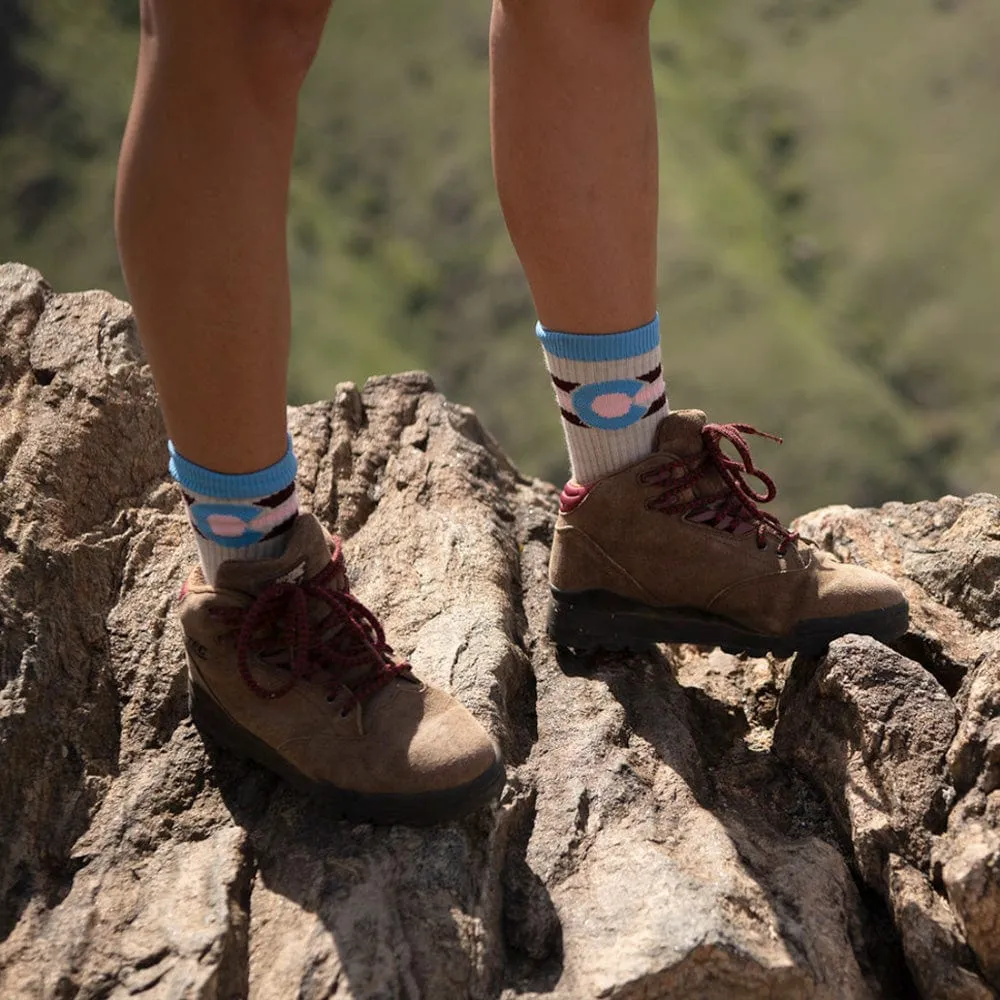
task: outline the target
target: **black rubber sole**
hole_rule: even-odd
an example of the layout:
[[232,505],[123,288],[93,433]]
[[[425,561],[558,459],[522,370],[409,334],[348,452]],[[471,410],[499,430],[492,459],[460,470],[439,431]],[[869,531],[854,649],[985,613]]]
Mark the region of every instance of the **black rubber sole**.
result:
[[781,658],[797,654],[818,655],[824,652],[831,641],[849,633],[868,635],[884,642],[895,640],[907,630],[909,617],[907,601],[887,608],[838,617],[803,620],[788,635],[768,635],[752,631],[731,620],[693,609],[649,607],[605,591],[568,593],[552,589],[548,621],[548,635],[556,644],[582,652],[602,650],[643,652],[660,643],[679,643],[721,647],[727,653],[761,656],[771,653]]
[[330,818],[355,823],[424,826],[447,822],[468,815],[498,797],[504,787],[506,776],[503,761],[497,760],[492,767],[471,782],[453,788],[416,794],[362,793],[311,780],[299,772],[269,746],[231,720],[213,698],[193,683],[189,683],[189,700],[192,719],[200,731],[218,745],[240,757],[252,760],[275,773],[296,789],[306,794],[330,811]]

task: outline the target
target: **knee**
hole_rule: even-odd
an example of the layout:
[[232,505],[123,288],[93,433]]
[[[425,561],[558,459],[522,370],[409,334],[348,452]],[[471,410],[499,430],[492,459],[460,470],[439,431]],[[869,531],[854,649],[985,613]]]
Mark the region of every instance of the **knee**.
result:
[[578,16],[604,24],[628,26],[647,23],[655,0],[580,0],[574,5]]
[[332,0],[236,0],[236,8],[240,13],[245,40],[253,58],[260,59],[262,63],[301,81],[310,67],[319,47]]
[[528,23],[534,21],[551,24],[555,21],[564,24],[568,21],[608,28],[646,28],[655,0],[553,0],[497,0],[507,18]]
[[163,50],[186,52],[191,57],[205,59],[216,66],[236,64],[245,68],[250,77],[270,86],[298,86],[307,73],[318,49],[332,0],[215,0],[207,4],[200,0],[142,0],[142,24],[145,33],[158,39]]

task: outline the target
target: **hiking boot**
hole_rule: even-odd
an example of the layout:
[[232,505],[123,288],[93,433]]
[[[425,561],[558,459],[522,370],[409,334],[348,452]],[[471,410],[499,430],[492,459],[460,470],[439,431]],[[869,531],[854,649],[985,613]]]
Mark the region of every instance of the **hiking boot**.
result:
[[339,539],[331,539],[312,514],[300,514],[291,530],[285,555],[271,560],[224,562],[213,588],[207,584],[199,566],[192,570],[179,596],[179,613],[186,640],[192,718],[201,731],[222,745],[271,769],[296,787],[331,805],[335,816],[357,822],[428,824],[463,816],[500,794],[505,776],[498,749],[472,715],[448,694],[418,681],[407,664],[394,658],[377,618],[349,591]]
[[[772,437],[744,424],[709,424],[701,411],[678,411],[664,418],[658,428],[654,451],[647,459],[586,487],[570,482],[563,491],[551,557],[549,636],[558,644],[577,649],[642,649],[661,642],[720,646],[725,652],[788,656],[798,652],[817,655],[836,637],[851,633],[867,634],[888,643],[908,628],[908,605],[897,584],[887,576],[853,565],[846,565],[805,542],[758,506],[776,497],[773,480],[754,466],[744,434]],[[758,478],[767,491],[755,493],[744,476]],[[740,457],[731,459],[721,448],[728,440]]]

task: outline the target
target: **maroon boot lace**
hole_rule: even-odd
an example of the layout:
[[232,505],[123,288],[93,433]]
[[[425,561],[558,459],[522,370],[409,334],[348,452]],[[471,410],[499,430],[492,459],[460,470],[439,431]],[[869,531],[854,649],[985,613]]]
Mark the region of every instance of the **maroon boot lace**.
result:
[[[648,502],[646,507],[670,514],[682,513],[693,520],[736,533],[755,530],[758,549],[766,548],[768,531],[778,537],[777,553],[782,556],[800,535],[785,528],[775,516],[760,509],[758,505],[770,502],[778,495],[773,479],[754,465],[744,434],[752,434],[782,443],[782,439],[745,424],[725,424],[706,424],[701,430],[705,449],[699,455],[658,466],[641,474],[639,478],[646,485],[663,485],[669,488]],[[681,495],[711,471],[718,472],[725,488],[713,494],[682,500]],[[722,439],[729,441],[739,454],[740,460],[732,458],[722,450]],[[747,481],[745,476],[752,476],[764,484],[766,491],[758,494]]]
[[[381,625],[376,616],[349,592],[346,581],[342,590],[330,585],[344,569],[341,541],[337,538],[331,553],[331,562],[313,578],[295,583],[277,580],[264,589],[249,608],[213,608],[209,614],[239,630],[236,642],[238,668],[242,678],[253,693],[263,699],[277,699],[287,694],[298,680],[309,680],[322,670],[330,675],[328,698],[331,702],[342,690],[350,690],[350,696],[342,710],[345,715],[410,667],[408,663],[395,661]],[[249,659],[252,652],[264,653],[265,647],[273,649],[279,638],[290,652],[289,676],[286,682],[275,688],[261,686],[250,673]],[[366,665],[371,668],[360,685],[353,683],[348,687],[338,676]],[[309,599],[326,605],[328,610],[319,621],[310,621]]]

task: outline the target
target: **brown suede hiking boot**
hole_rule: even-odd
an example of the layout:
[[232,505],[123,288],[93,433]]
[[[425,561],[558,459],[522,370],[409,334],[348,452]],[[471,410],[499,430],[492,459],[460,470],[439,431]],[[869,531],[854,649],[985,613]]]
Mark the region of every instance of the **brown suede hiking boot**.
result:
[[[745,424],[707,424],[704,412],[680,410],[662,419],[651,457],[588,487],[570,483],[563,492],[550,563],[552,598],[548,633],[556,643],[576,649],[639,649],[663,642],[722,646],[725,651],[786,656],[798,652],[817,655],[836,637],[855,632],[890,642],[908,628],[908,604],[893,580],[881,574],[844,563],[804,542],[757,506],[777,495],[773,481],[754,466],[743,434],[762,434]],[[764,495],[752,491],[743,475],[756,476],[766,487]],[[724,438],[734,446],[742,461],[727,457],[720,446]]]
[[463,816],[500,794],[506,774],[497,749],[479,723],[452,697],[415,679],[408,664],[395,660],[377,618],[349,592],[339,541],[330,539],[312,514],[300,514],[291,532],[285,555],[274,560],[224,562],[212,589],[197,566],[190,574],[179,597],[179,615],[186,637],[192,718],[201,730],[220,744],[271,769],[292,784],[331,805],[336,816],[357,822],[427,824]]

